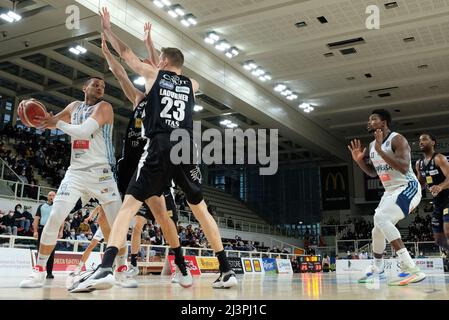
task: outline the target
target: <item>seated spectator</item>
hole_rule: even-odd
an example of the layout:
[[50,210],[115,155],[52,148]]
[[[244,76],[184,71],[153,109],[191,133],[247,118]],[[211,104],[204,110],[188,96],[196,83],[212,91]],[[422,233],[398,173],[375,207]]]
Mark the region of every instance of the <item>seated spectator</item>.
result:
[[24,234],[28,233],[31,225],[31,221],[25,217],[25,216],[22,211],[22,205],[18,203],[15,207],[14,214],[15,225],[18,227],[18,231]]
[[15,226],[14,211],[9,211],[9,212],[7,215],[5,214],[2,219],[2,223],[6,226],[6,234],[11,235],[17,236],[18,229],[16,225]]

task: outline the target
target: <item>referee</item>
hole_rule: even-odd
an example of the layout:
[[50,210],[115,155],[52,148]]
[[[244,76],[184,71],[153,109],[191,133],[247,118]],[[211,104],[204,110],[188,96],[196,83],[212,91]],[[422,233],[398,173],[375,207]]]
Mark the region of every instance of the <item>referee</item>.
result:
[[[55,195],[55,191],[50,191],[47,196],[47,202],[40,205],[37,210],[33,223],[33,229],[34,231],[33,236],[39,241],[37,246],[39,249],[41,237],[43,229],[50,215]],[[54,277],[52,273],[53,269],[55,249],[54,249],[51,254],[47,262],[46,267],[47,274],[46,279],[53,279]]]

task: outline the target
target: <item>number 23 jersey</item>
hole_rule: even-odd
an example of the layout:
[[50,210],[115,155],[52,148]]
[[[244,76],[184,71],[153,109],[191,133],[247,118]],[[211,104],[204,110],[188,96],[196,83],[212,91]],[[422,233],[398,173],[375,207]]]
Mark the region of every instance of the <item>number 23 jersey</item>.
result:
[[169,134],[176,129],[186,129],[192,135],[193,126],[192,115],[195,99],[191,80],[184,76],[178,75],[174,72],[162,70],[158,73],[157,78],[150,91],[145,98],[146,104],[142,114],[143,122],[142,132],[144,136],[151,139],[158,134]]

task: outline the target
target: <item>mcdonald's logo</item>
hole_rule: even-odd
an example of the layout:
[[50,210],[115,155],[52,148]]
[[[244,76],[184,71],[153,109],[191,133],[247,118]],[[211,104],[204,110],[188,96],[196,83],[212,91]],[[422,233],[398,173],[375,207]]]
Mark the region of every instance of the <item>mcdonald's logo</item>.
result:
[[338,191],[338,183],[340,180],[341,184],[341,190],[344,191],[345,191],[345,182],[343,176],[340,172],[335,173],[337,174],[332,173],[328,173],[325,183],[325,191],[329,191],[329,182],[332,181],[332,190],[336,191],[337,189]]

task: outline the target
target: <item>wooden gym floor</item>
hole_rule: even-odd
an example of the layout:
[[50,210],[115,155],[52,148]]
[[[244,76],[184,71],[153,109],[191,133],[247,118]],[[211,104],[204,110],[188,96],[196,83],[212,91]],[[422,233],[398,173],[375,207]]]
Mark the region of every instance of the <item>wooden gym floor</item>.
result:
[[74,294],[68,293],[65,287],[65,274],[56,274],[54,280],[46,280],[45,288],[31,289],[22,289],[17,286],[23,278],[17,277],[4,278],[0,274],[0,299],[7,299],[18,300],[25,299],[42,300],[65,299],[98,300],[227,300],[311,300],[388,300],[392,299],[409,300],[426,300],[449,299],[447,284],[449,280],[449,274],[429,275],[423,282],[403,287],[390,287],[384,282],[368,285],[356,283],[357,275],[345,276],[338,276],[334,273],[325,273],[309,274],[279,275],[238,275],[239,283],[238,288],[228,289],[212,289],[211,284],[215,279],[217,275],[205,275],[195,278],[194,285],[190,288],[185,289],[175,284],[171,284],[169,277],[156,275],[138,276],[139,288],[133,289],[125,289],[116,286],[110,290]]

